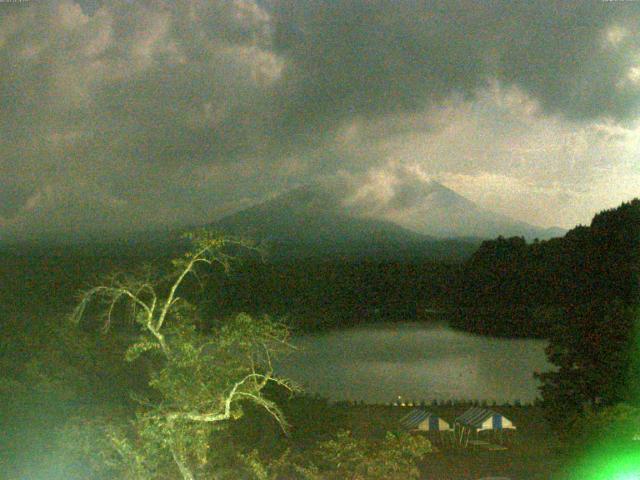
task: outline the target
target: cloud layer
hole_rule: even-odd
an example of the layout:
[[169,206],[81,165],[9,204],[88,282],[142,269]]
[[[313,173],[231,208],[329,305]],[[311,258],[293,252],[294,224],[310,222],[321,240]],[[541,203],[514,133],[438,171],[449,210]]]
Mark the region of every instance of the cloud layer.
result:
[[[640,100],[640,3],[632,2],[319,1],[267,0],[132,2],[121,0],[98,2],[56,1],[0,4],[0,235],[20,237],[138,229],[151,226],[200,223],[288,187],[336,174],[352,178],[360,189],[375,173],[393,176],[400,165],[427,178],[435,178],[474,200],[525,221],[547,225],[583,222],[595,211],[637,194]],[[606,185],[615,180],[620,187],[614,191]]]

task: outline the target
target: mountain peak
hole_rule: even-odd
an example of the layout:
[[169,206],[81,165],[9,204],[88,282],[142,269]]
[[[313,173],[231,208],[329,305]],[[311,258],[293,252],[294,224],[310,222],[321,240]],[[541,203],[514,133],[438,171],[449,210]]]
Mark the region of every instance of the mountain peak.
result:
[[389,201],[388,206],[393,209],[402,208],[414,208],[418,205],[427,203],[431,208],[465,208],[478,209],[475,204],[444,185],[434,180],[426,182],[412,182],[406,185],[403,185],[395,191],[393,198]]
[[546,229],[515,220],[503,215],[483,208],[439,182],[409,171],[402,171],[391,174],[391,181],[381,182],[377,179],[368,184],[363,185],[345,203],[350,212],[356,215],[384,219],[416,232],[440,238],[471,237],[484,238],[494,238],[500,235],[507,236],[522,236],[531,240],[535,238],[544,239],[559,235],[559,229]]

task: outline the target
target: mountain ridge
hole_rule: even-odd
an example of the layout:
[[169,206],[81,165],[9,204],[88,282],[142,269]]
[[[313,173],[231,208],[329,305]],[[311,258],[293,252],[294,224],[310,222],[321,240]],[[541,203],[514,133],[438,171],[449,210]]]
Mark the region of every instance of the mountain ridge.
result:
[[210,225],[232,234],[245,234],[271,240],[320,240],[338,243],[362,239],[362,234],[367,230],[372,236],[381,235],[407,240],[436,242],[448,240],[477,241],[503,236],[522,236],[529,240],[536,238],[541,240],[563,235],[566,231],[557,227],[547,228],[537,227],[482,208],[473,202],[438,182],[432,181],[419,184],[415,183],[399,191],[383,203],[370,196],[358,194],[342,198],[327,187],[317,184],[308,184],[292,189],[249,207],[223,217]]
[[454,259],[458,261],[468,257],[479,244],[473,241],[437,239],[403,227],[387,220],[354,216],[344,209],[339,199],[317,185],[305,185],[224,217],[208,226],[233,235],[245,236],[274,244],[277,257],[289,257],[334,256],[348,258],[363,258],[367,257],[409,259],[424,257],[435,259]]
[[522,236],[531,241],[536,238],[543,240],[563,235],[567,231],[558,227],[544,228],[513,219],[507,216],[484,208],[435,180],[425,181],[419,179],[409,178],[394,187],[393,192],[382,199],[375,199],[375,192],[370,192],[369,199],[357,194],[347,201],[347,206],[354,214],[384,218],[414,231],[437,238],[460,238],[469,237],[487,239],[503,236]]

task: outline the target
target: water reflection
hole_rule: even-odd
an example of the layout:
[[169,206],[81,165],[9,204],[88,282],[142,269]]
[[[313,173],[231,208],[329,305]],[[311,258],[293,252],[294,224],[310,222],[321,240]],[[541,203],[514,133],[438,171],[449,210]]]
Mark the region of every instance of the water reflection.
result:
[[532,402],[538,395],[538,383],[533,377],[533,371],[545,371],[551,368],[544,353],[545,341],[539,340],[485,338],[453,330],[443,323],[431,325],[403,323],[399,324],[373,325],[304,336],[293,341],[300,348],[278,366],[279,372],[303,384],[308,392],[316,393],[334,400],[364,400],[368,402],[390,402],[401,396],[407,401],[462,399]]

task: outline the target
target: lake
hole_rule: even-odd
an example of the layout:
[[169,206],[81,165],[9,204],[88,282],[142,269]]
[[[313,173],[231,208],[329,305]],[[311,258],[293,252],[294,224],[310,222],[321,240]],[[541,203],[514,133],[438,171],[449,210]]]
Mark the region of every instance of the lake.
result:
[[532,402],[538,395],[538,381],[533,378],[533,372],[552,370],[544,352],[546,341],[529,339],[501,339],[484,337],[454,330],[445,323],[430,324],[394,323],[364,326],[296,337],[292,343],[299,348],[277,366],[278,372],[302,384],[307,393],[320,395],[333,400],[363,400],[367,403],[386,403],[397,401],[399,395],[403,401],[462,400],[486,400],[500,403],[518,400],[524,403]]

